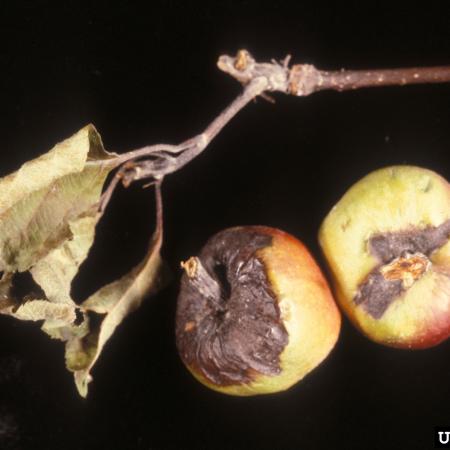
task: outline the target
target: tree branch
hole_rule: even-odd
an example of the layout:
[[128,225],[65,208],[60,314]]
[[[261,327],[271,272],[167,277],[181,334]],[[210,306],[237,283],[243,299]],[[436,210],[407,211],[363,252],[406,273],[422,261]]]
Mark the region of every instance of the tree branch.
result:
[[239,50],[235,57],[224,55],[219,58],[217,66],[243,84],[244,90],[202,133],[177,145],[163,144],[148,146],[120,155],[117,160],[122,165],[108,188],[105,192],[100,203],[100,211],[103,211],[119,181],[127,186],[135,180],[148,179],[157,182],[161,180],[167,175],[180,169],[201,153],[234,116],[252,100],[258,96],[265,96],[265,92],[281,92],[289,95],[306,96],[318,91],[329,89],[340,91],[379,86],[450,82],[450,66],[409,68],[384,70],[332,71],[322,71],[309,64],[300,64],[289,67],[290,55],[281,62],[273,61],[266,63],[258,63],[247,50]]
[[298,96],[306,96],[318,91],[328,89],[340,91],[369,87],[430,83],[441,83],[450,82],[450,66],[405,68],[381,70],[335,71],[319,71],[315,66],[307,64],[298,64],[288,68],[289,55],[281,64],[275,61],[268,63],[259,63],[245,50],[240,50],[235,57],[221,56],[218,62],[218,67],[245,85],[257,77],[265,76],[269,81],[269,86],[267,90]]
[[178,145],[160,144],[145,147],[122,154],[118,158],[120,164],[122,164],[109,186],[103,194],[99,204],[99,211],[103,213],[119,181],[126,187],[132,182],[143,179],[151,179],[157,182],[162,181],[164,176],[180,169],[201,153],[234,116],[251,101],[266,90],[268,85],[266,78],[262,77],[255,77],[245,88],[243,92],[208,125],[204,132]]
[[[367,71],[346,71],[346,70],[330,72],[322,71],[317,71],[320,80],[311,92],[328,89],[340,91],[351,90],[368,87],[417,84],[450,82],[450,66],[441,66],[439,67],[421,67],[401,69],[391,69]],[[302,65],[297,65],[292,68],[291,73],[291,87],[295,89],[301,82],[302,74]]]

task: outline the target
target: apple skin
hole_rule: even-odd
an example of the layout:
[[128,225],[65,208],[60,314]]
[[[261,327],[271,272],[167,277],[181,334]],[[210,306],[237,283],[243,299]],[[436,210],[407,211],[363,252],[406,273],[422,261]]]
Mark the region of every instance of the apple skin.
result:
[[[450,221],[450,187],[446,180],[431,170],[412,166],[394,166],[381,169],[369,174],[352,186],[332,209],[321,225],[319,233],[319,241],[333,277],[335,291],[338,302],[354,325],[373,341],[392,347],[411,349],[427,348],[438,344],[450,336]],[[370,277],[372,282],[383,273],[392,275],[395,264],[400,271],[395,273],[398,292],[384,305],[371,292],[367,284]],[[388,260],[395,252],[386,258],[386,246],[381,252],[375,248],[381,240],[389,241],[390,249],[396,247],[397,257],[390,266]],[[420,261],[419,270],[414,276],[409,273],[414,257]],[[366,297],[362,298],[361,293],[364,282]],[[403,273],[401,267],[408,267]],[[398,253],[403,248],[403,256]]]
[[[186,341],[192,332],[191,325],[193,315],[185,314],[193,301],[199,301],[194,290],[194,296],[189,298],[185,291],[192,288],[191,280],[187,273],[183,274],[182,285],[177,306],[177,324],[176,328],[177,344],[181,358],[186,366],[196,379],[213,390],[227,394],[239,396],[246,396],[273,393],[286,390],[301,379],[323,361],[335,345],[340,331],[341,317],[327,282],[315,261],[304,245],[294,237],[278,229],[260,226],[247,226],[227,229],[217,234],[206,244],[199,257],[200,261],[206,261],[202,256],[214,238],[218,243],[225,240],[221,237],[231,233],[232,237],[228,242],[236,241],[239,236],[243,236],[238,252],[245,254],[244,260],[249,261],[253,256],[261,263],[274,297],[280,320],[287,334],[287,341],[277,357],[278,370],[274,373],[268,374],[255,369],[250,361],[250,368],[246,363],[241,367],[235,368],[238,372],[236,381],[221,382],[221,375],[214,379],[208,373],[186,348]],[[252,233],[270,238],[270,244],[249,252],[246,243],[245,233]],[[225,351],[234,360],[234,348],[231,344]],[[239,371],[246,376],[247,380],[239,380]],[[199,346],[198,342],[194,339],[187,344]],[[236,345],[236,352],[241,351],[239,341]],[[231,284],[231,299],[235,287]],[[246,300],[241,297],[240,302]]]

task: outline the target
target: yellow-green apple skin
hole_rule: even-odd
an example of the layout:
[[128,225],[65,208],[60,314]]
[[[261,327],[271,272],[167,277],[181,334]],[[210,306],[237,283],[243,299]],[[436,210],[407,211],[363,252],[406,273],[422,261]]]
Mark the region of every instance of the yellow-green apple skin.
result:
[[[450,188],[446,180],[431,170],[412,166],[393,166],[374,171],[353,185],[332,209],[323,222],[319,232],[319,241],[331,272],[337,299],[342,308],[353,323],[372,340],[389,346],[414,349],[432,347],[450,336],[450,215]],[[374,287],[381,280],[384,284],[385,293],[379,294]],[[389,287],[395,286],[390,292],[391,297],[386,300]]]
[[[316,262],[304,245],[294,237],[277,229],[260,226],[247,226],[227,229],[214,236],[205,246],[197,260],[211,271],[211,251],[215,260],[221,259],[227,266],[227,277],[231,285],[231,292],[224,303],[224,310],[221,315],[230,321],[225,324],[212,318],[216,313],[215,308],[209,309],[201,293],[202,288],[192,287],[196,269],[184,274],[177,307],[177,345],[183,362],[196,379],[213,390],[232,395],[245,396],[274,393],[285,390],[300,380],[322,362],[333,348],[338,338],[341,322],[340,313],[327,282]],[[284,335],[276,353],[270,351],[271,363],[276,362],[268,372],[264,361],[255,356],[259,352],[264,353],[267,348],[274,345],[269,340],[271,334]],[[249,277],[258,281],[262,272],[274,303],[270,305],[270,297],[266,298],[263,303],[258,303],[260,295],[256,284],[250,291],[244,287],[251,284]],[[247,330],[253,320],[256,331]],[[210,333],[209,340],[202,338],[202,333]],[[252,244],[256,239],[264,239],[256,246]],[[264,331],[265,322],[274,324]],[[246,303],[257,303],[257,310],[250,304],[244,308]],[[220,350],[211,356],[208,349],[214,352],[220,345]],[[205,323],[214,324],[214,332]],[[195,346],[195,352],[190,351]]]

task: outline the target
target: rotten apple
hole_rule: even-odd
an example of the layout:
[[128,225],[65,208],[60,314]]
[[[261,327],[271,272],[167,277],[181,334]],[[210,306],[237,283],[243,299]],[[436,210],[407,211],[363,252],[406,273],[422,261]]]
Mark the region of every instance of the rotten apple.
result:
[[324,359],[335,345],[340,329],[340,314],[332,296],[328,285],[315,261],[303,244],[292,236],[277,229],[260,226],[247,226],[227,229],[218,233],[207,242],[198,257],[193,257],[183,264],[185,271],[182,278],[176,313],[176,342],[181,358],[186,366],[199,381],[214,390],[233,395],[257,395],[285,390],[301,379]]
[[450,337],[450,187],[446,180],[434,172],[423,168],[408,166],[394,166],[375,171],[354,184],[334,207],[325,219],[319,233],[319,240],[333,276],[337,299],[353,323],[372,340],[390,346],[402,348],[426,348],[437,344]]

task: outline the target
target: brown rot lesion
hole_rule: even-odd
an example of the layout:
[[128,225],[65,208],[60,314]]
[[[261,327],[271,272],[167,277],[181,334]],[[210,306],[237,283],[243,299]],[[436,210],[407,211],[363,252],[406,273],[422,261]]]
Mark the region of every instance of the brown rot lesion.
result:
[[433,253],[446,244],[450,236],[450,219],[437,226],[430,226],[420,229],[411,227],[407,230],[375,234],[370,238],[368,243],[370,252],[380,263],[370,272],[359,286],[353,302],[362,306],[367,313],[376,319],[380,319],[391,304],[405,294],[417,281],[421,279],[432,266],[430,258]]

